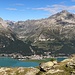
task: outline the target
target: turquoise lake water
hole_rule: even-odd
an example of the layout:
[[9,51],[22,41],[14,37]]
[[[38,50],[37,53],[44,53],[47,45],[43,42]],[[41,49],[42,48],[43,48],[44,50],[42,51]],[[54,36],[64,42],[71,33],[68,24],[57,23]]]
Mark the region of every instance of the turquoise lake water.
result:
[[[39,63],[37,62],[25,62],[14,59],[10,58],[2,57],[0,59],[0,67],[34,67],[39,65]],[[61,61],[65,59],[66,58],[57,58],[57,61]]]

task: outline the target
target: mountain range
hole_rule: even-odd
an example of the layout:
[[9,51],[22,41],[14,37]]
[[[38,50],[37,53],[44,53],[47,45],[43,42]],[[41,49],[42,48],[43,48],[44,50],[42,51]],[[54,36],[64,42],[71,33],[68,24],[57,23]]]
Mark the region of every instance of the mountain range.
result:
[[43,55],[60,56],[67,56],[71,54],[75,53],[75,14],[71,13],[66,10],[64,10],[62,11],[57,13],[47,18],[43,19],[35,20],[31,20],[21,21],[15,22],[7,20],[5,21],[0,18],[0,39],[1,37],[0,42],[0,53],[8,53],[6,54],[13,53],[19,53],[23,55],[34,55],[32,54],[39,55]]

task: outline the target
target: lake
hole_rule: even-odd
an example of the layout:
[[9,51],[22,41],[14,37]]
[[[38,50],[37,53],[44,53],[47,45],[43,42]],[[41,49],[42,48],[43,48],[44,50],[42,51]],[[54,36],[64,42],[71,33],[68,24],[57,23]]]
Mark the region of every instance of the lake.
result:
[[[5,57],[1,57],[0,60],[0,67],[34,67],[39,65],[39,62],[25,62],[14,59]],[[66,58],[57,58],[57,61],[61,61],[65,59]]]

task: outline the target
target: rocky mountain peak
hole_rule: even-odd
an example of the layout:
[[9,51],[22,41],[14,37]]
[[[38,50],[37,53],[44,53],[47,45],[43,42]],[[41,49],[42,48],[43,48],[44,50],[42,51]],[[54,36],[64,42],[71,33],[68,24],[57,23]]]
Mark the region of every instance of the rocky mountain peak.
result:
[[66,10],[62,10],[62,11],[56,14],[57,15],[58,14],[63,17],[74,18],[75,14],[73,14],[69,12]]
[[66,10],[63,10],[59,13],[66,13],[64,14],[70,13]]
[[65,20],[69,21],[69,20],[74,22],[75,20],[75,14],[71,13],[66,10],[62,10],[62,11],[55,14],[49,17],[48,19],[61,20],[65,21]]

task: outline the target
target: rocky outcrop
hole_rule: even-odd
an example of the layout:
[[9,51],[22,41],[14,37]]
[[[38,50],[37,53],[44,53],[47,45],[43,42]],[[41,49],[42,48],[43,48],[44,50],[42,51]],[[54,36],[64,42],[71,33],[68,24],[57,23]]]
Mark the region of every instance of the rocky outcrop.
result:
[[69,60],[66,65],[66,67],[69,67],[75,69],[75,55],[71,55],[70,59]]
[[64,70],[54,69],[52,69],[47,72],[45,73],[48,74],[52,74],[64,72]]
[[13,68],[7,68],[3,67],[1,68],[0,69],[0,75],[36,75],[39,71],[39,69],[35,68],[27,68],[23,67]]
[[35,68],[33,68],[24,75],[36,75],[39,71],[39,69]]
[[66,65],[66,67],[75,68],[75,62],[68,62]]
[[40,70],[45,72],[51,69],[53,69],[53,68],[57,63],[57,61],[52,61],[54,62],[48,61],[50,62],[40,63],[39,67],[40,65]]
[[75,75],[75,71],[73,71],[72,70],[71,75]]
[[66,59],[59,63],[54,64],[54,63],[50,61],[51,62],[46,62],[41,64],[40,67],[40,72],[36,75],[75,75],[75,55],[72,55],[72,56],[67,59]]

